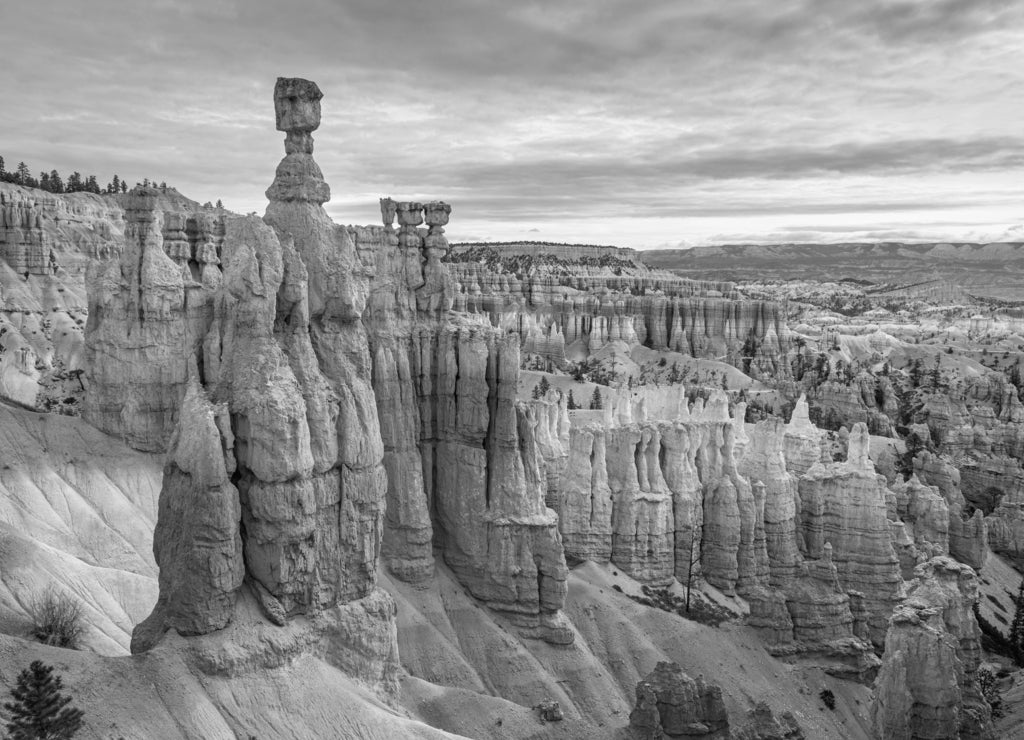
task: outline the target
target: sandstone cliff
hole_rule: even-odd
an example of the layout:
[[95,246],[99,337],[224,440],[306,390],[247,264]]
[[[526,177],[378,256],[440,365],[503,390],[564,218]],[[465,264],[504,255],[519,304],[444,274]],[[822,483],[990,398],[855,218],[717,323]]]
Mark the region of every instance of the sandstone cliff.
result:
[[31,407],[54,410],[71,415],[78,414],[81,389],[78,376],[84,368],[83,335],[87,306],[84,276],[90,258],[105,258],[120,251],[123,240],[123,225],[120,207],[99,196],[83,193],[57,195],[0,182],[0,395]]
[[754,374],[786,372],[779,359],[789,348],[789,333],[779,304],[745,299],[729,284],[686,280],[665,272],[592,266],[588,264],[524,266],[518,254],[503,255],[497,258],[471,260],[471,252],[449,266],[456,285],[454,305],[457,310],[487,315],[492,324],[512,329],[521,334],[524,348],[560,364],[566,362],[568,348],[580,347],[590,354],[615,341],[680,352],[697,357],[724,357],[739,367],[745,355]]

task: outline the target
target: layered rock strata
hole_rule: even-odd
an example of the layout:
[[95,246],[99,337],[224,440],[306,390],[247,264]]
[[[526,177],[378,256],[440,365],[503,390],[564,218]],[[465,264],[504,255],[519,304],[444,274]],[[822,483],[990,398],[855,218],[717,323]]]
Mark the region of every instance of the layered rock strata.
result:
[[971,606],[979,599],[977,578],[972,568],[941,555],[918,566],[906,600],[895,609],[886,638],[883,664],[875,683],[871,711],[874,735],[882,740],[917,737],[938,738],[994,738],[989,707],[982,696],[975,677],[981,655],[980,631]]
[[85,362],[88,368],[83,414],[90,423],[141,450],[158,451],[166,449],[177,420],[178,407],[185,393],[188,361],[197,351],[212,321],[212,292],[219,282],[219,268],[208,272],[200,283],[186,264],[175,263],[165,251],[164,212],[158,209],[155,189],[137,188],[125,200],[125,247],[117,259],[93,262],[87,276],[89,291],[89,315],[85,336]]
[[615,341],[645,345],[655,349],[677,351],[698,357],[725,357],[738,366],[745,354],[754,371],[786,372],[778,358],[789,349],[789,333],[778,304],[742,298],[732,285],[685,280],[659,271],[640,270],[633,274],[615,274],[611,269],[576,265],[569,277],[556,267],[523,269],[521,256],[512,254],[502,258],[452,264],[450,268],[456,284],[455,309],[487,315],[493,325],[513,330],[522,336],[525,349],[560,363],[566,362],[566,348],[578,343],[590,354]]
[[[959,557],[958,551],[974,548],[976,557],[982,548],[969,540],[982,526],[991,533],[991,546],[994,551],[1016,557],[1021,554],[1024,538],[1024,455],[1024,407],[1014,386],[1000,373],[989,373],[978,377],[954,380],[944,392],[926,395],[914,418],[922,431],[956,472],[956,500],[950,500],[951,549]],[[985,518],[984,525],[972,519],[979,510]],[[949,478],[949,474],[937,470],[936,478]],[[937,483],[945,494],[949,488]],[[931,462],[931,467],[940,467],[941,463]]]
[[[286,157],[271,188],[267,219],[276,229],[253,217],[228,221],[222,251],[223,277],[213,295],[211,324],[193,354],[186,398],[169,453],[154,546],[161,573],[161,597],[154,612],[135,632],[132,651],[147,650],[171,627],[184,634],[202,634],[224,627],[232,617],[244,581],[270,621],[282,625],[297,615],[315,616],[318,624],[346,623],[359,614],[363,630],[391,636],[382,642],[383,654],[368,661],[377,673],[394,671],[394,603],[375,587],[382,530],[386,478],[366,340],[361,318],[367,287],[351,238],[327,219],[321,208],[327,186],[317,187],[309,133],[319,121],[319,93],[311,82],[280,80],[275,95],[279,129],[287,131]],[[177,265],[161,250],[152,250],[151,259]],[[367,675],[366,679],[393,685],[393,676]],[[197,511],[209,513],[195,522]]]
[[82,386],[78,380],[84,367],[83,332],[88,305],[84,277],[89,258],[107,259],[120,252],[124,242],[122,212],[118,206],[97,195],[81,193],[59,195],[0,182],[0,395],[29,407],[71,415],[79,414]]
[[[158,525],[155,548],[162,575],[160,603],[136,634],[134,650],[147,649],[168,629],[194,635],[221,628],[229,619],[244,581],[270,620],[281,625],[300,615],[318,615],[368,600],[391,602],[374,589],[381,548],[388,568],[404,580],[421,581],[431,576],[434,544],[471,593],[508,616],[527,634],[566,644],[574,638],[561,617],[567,573],[555,514],[544,505],[548,484],[541,448],[552,432],[530,407],[518,402],[519,342],[476,318],[450,315],[450,281],[439,258],[448,246],[442,232],[451,208],[442,203],[382,203],[383,227],[339,227],[331,222],[322,206],[330,192],[312,156],[312,133],[319,123],[319,89],[308,80],[280,79],[274,93],[278,128],[286,133],[286,154],[267,193],[270,202],[264,220],[234,219],[221,231],[180,218],[161,230],[159,212],[140,207],[131,221],[142,263],[179,278],[167,291],[160,281],[140,279],[138,286],[109,279],[111,302],[157,301],[172,341],[185,358],[184,400],[172,439],[162,495],[168,513]],[[212,511],[194,538],[186,534],[190,500],[203,492]],[[198,435],[212,462],[189,468]],[[368,614],[393,626],[393,606],[367,610]],[[387,217],[397,213],[401,227],[397,235]]]
[[903,580],[921,560],[949,551],[948,510],[938,491],[915,480],[890,491],[868,457],[869,437],[862,423],[849,435],[846,461],[822,462],[822,433],[798,415],[787,425],[774,418],[745,429],[737,417],[729,417],[725,393],[715,392],[707,404],[677,405],[666,420],[643,419],[645,406],[627,403],[602,422],[582,420],[571,428],[559,503],[559,525],[568,559],[611,562],[638,580],[657,585],[701,579],[728,594],[740,594],[750,605],[750,624],[761,629],[779,654],[815,651],[838,659],[843,673],[870,679],[877,664],[865,639],[881,648],[888,619],[903,594]]
[[984,518],[982,510],[976,510],[970,515],[966,500],[960,488],[960,471],[945,459],[927,452],[921,452],[913,459],[914,476],[924,483],[935,487],[946,502],[948,515],[948,552],[959,561],[969,565],[977,571],[984,566],[989,550],[989,531],[990,527],[997,533],[996,538],[1002,543],[1001,537],[1006,530],[1000,526],[1003,522],[999,517]]
[[832,559],[837,568],[839,581],[847,592],[861,593],[868,616],[867,633],[876,646],[882,644],[892,609],[902,597],[903,584],[899,560],[893,548],[886,506],[887,490],[884,477],[878,474],[868,456],[870,442],[866,424],[856,424],[850,435],[847,460],[843,462],[813,465],[800,479],[799,490],[805,551],[809,557],[820,558],[826,543],[832,546]]

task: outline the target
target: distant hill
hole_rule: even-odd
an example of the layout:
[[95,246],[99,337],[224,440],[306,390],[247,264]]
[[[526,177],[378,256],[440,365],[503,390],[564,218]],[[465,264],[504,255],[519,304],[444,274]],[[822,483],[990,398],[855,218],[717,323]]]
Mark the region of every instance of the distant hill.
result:
[[938,243],[910,244],[886,242],[880,243],[728,245],[682,250],[654,250],[642,252],[641,259],[651,267],[670,270],[684,277],[737,281],[764,279],[801,279],[825,281],[848,280],[878,284],[907,284],[941,280],[955,282],[964,290],[974,295],[1009,300],[1024,300],[1024,243]]

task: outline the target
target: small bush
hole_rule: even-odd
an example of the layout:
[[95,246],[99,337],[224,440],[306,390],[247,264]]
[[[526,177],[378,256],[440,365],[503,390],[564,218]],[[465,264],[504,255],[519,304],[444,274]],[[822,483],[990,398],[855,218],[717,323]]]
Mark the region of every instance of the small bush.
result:
[[1002,696],[997,684],[997,676],[989,668],[979,668],[976,674],[976,679],[980,690],[986,702],[990,705],[992,717],[997,719],[1003,717],[1004,713],[1002,709]]
[[829,709],[834,711],[836,706],[836,701],[834,693],[829,689],[825,688],[819,694],[819,698],[825,705]]
[[74,597],[61,593],[55,587],[50,586],[30,603],[28,610],[33,622],[32,636],[45,644],[73,649],[77,648],[84,630],[83,615],[83,606]]

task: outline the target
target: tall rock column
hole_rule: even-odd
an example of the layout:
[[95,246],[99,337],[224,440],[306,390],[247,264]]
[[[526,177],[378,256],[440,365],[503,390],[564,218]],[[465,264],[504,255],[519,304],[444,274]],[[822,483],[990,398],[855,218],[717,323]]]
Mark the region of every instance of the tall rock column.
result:
[[885,478],[877,474],[868,456],[869,437],[866,425],[858,422],[850,435],[847,462],[815,464],[799,479],[804,557],[815,559],[821,558],[826,544],[830,544],[840,583],[845,591],[861,593],[869,615],[868,632],[873,643],[880,647],[885,639],[888,618],[896,604],[903,597],[903,584],[899,560],[893,548],[887,516]]
[[[329,192],[312,157],[312,132],[319,121],[319,90],[309,81],[280,79],[274,92],[279,128],[288,133],[285,158],[270,189],[266,223],[254,217],[230,219],[220,250],[207,239],[195,272],[214,290],[211,326],[190,358],[187,390],[165,470],[154,549],[161,569],[159,604],[133,635],[133,651],[147,650],[170,628],[184,634],[206,634],[251,615],[233,608],[240,589],[245,582],[270,622],[281,626],[297,614],[315,617],[296,629],[312,632],[302,640],[329,662],[359,677],[394,691],[396,664],[395,602],[376,586],[386,481],[376,403],[371,386],[371,364],[362,320],[368,277],[357,256],[351,231],[335,227],[321,208]],[[257,655],[261,640],[231,648]],[[224,267],[221,277],[212,274],[218,261]],[[174,265],[159,249],[155,257]]]
[[[423,286],[423,237],[412,223],[422,221],[422,207],[419,203],[399,202],[386,198],[380,200],[383,228],[363,228],[356,230],[357,244],[374,273],[363,319],[373,362],[372,382],[376,400],[387,473],[387,501],[383,547],[384,562],[392,574],[405,581],[418,582],[430,577],[433,571],[432,524],[419,443],[421,425],[417,401],[413,338],[414,332],[435,330],[443,314],[418,311],[415,291]],[[392,224],[398,215],[401,229],[397,235]]]
[[[316,436],[310,441],[313,471],[336,476],[340,486],[338,535],[343,544],[340,562],[332,563],[338,577],[328,577],[339,588],[328,601],[346,601],[366,595],[373,590],[382,532],[386,482],[383,445],[372,381],[372,366],[362,314],[368,298],[370,273],[359,259],[352,231],[333,224],[321,205],[329,199],[329,190],[313,157],[312,131],[319,127],[321,91],[308,80],[279,78],[274,93],[277,129],[286,132],[286,154],[267,193],[269,202],[264,220],[273,227],[284,244],[294,244],[296,279],[305,278],[305,298],[298,310],[280,318],[285,327],[298,327],[290,359],[307,404],[307,425]],[[330,551],[332,543],[324,543],[324,549]]]
[[915,568],[915,579],[906,600],[893,614],[885,642],[882,667],[875,682],[871,710],[874,735],[882,740],[909,738],[957,738],[994,739],[989,707],[982,696],[975,677],[980,657],[980,630],[971,608],[978,598],[977,578],[972,568],[941,555]]

